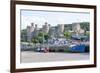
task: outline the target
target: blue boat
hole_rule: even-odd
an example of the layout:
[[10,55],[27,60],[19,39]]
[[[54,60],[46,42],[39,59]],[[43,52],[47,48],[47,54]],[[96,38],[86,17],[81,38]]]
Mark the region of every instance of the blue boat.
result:
[[71,46],[69,49],[70,52],[85,52],[86,46],[84,44],[80,44],[80,45]]
[[77,35],[73,35],[72,38],[72,40],[77,42],[78,44],[72,42],[69,48],[69,51],[72,52],[89,52],[89,38],[87,36]]

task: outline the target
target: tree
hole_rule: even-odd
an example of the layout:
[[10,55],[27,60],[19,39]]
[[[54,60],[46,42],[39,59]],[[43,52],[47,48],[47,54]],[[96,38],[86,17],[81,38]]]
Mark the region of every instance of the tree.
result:
[[27,37],[26,34],[27,36],[27,31],[28,30],[25,29],[21,30],[21,42],[26,42],[27,41]]
[[38,34],[39,42],[42,43],[43,41],[44,39],[47,43],[49,37],[48,33],[41,32]]
[[43,36],[43,32],[39,32],[38,36],[41,37]]
[[49,35],[46,33],[44,33],[44,37],[46,41],[47,42],[49,38]]
[[90,32],[86,32],[85,35],[89,37],[90,36]]
[[81,28],[85,30],[85,31],[89,31],[90,30],[89,27],[90,23],[88,22],[84,22],[80,23]]
[[39,41],[37,37],[33,37],[32,40],[33,44],[37,45],[35,44],[39,42]]
[[71,34],[73,33],[66,31],[64,33],[65,38],[67,38],[67,39],[71,38]]
[[38,36],[39,43],[43,43],[43,37],[40,37]]

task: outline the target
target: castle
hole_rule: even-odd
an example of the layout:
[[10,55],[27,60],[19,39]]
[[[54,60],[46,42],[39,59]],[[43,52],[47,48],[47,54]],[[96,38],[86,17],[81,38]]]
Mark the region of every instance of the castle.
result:
[[[64,30],[65,32],[65,26],[64,28],[65,24],[59,24],[56,26],[52,26],[46,22],[45,22],[43,26],[41,27],[43,28],[38,28],[37,24],[38,26],[38,24],[31,23],[31,26],[27,26],[27,30],[26,28],[27,32],[27,41],[30,41],[31,42],[32,37],[33,37],[36,36],[34,37],[38,36],[39,31],[40,32],[48,33],[51,38],[57,37],[57,38],[65,36],[63,34]],[[79,23],[73,23],[72,26],[72,30],[71,30],[75,36],[76,35],[83,34],[84,32],[83,28],[82,30]],[[66,25],[67,25],[67,24],[66,23]]]

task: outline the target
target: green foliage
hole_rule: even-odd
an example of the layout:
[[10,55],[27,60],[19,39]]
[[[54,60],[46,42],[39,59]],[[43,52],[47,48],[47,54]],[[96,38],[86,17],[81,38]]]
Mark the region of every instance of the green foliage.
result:
[[85,31],[89,31],[90,29],[89,30],[90,25],[89,24],[91,23],[87,22],[84,22],[80,23],[81,28],[85,30]]
[[47,33],[41,32],[40,32],[37,37],[33,37],[32,40],[32,42],[36,44],[37,43],[43,43],[43,41],[46,41],[47,43],[49,36]]
[[49,35],[46,33],[44,33],[44,39],[47,40],[49,39]]
[[26,42],[27,40],[27,35],[26,37],[27,33],[26,29],[22,29],[24,30],[21,30],[21,42]]
[[43,37],[38,37],[39,43],[43,43]]
[[65,38],[69,39],[70,38],[71,38],[72,33],[67,31],[65,31],[64,34]]
[[45,39],[47,41],[49,37],[48,33],[40,32],[38,35],[38,36],[40,39],[41,40],[42,38],[42,41],[44,37],[44,41]]
[[89,37],[90,36],[90,32],[86,32],[85,35]]
[[37,37],[33,37],[32,40],[33,44],[35,44],[39,42],[39,41]]
[[21,30],[21,34],[27,35],[25,34],[27,33],[26,29],[22,29],[24,30]]
[[38,36],[41,37],[43,37],[43,32],[39,32]]

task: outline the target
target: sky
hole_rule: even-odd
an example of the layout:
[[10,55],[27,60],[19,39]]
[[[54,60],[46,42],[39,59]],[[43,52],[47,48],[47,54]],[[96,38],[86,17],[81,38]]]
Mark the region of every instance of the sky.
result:
[[31,26],[31,23],[37,24],[38,28],[39,28],[43,27],[41,26],[44,25],[45,21],[46,22],[52,26],[56,26],[58,24],[71,24],[77,22],[90,22],[90,14],[85,12],[86,13],[80,12],[66,12],[62,11],[64,12],[58,11],[45,11],[37,10],[39,11],[34,10],[36,11],[32,10],[21,10],[21,29],[26,29],[27,26]]

